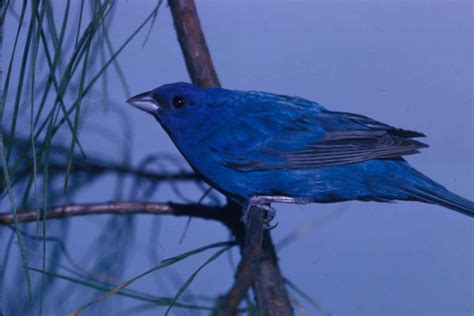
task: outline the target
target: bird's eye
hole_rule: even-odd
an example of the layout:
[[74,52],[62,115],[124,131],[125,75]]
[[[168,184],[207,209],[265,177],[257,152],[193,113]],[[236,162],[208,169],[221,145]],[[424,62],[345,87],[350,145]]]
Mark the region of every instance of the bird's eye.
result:
[[172,101],[173,102],[173,106],[177,108],[179,108],[185,105],[185,101],[184,97],[180,96],[175,96]]

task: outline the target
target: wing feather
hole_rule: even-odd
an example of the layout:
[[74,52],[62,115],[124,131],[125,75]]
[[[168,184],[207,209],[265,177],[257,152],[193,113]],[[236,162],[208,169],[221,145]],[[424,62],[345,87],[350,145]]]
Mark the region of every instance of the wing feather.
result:
[[[265,128],[260,129],[265,133],[267,139],[262,135],[255,135],[261,141],[255,144],[243,155],[239,157],[233,157],[225,156],[223,163],[230,168],[243,172],[275,170],[280,169],[299,169],[320,168],[361,162],[373,159],[390,159],[420,153],[419,149],[429,146],[412,138],[426,136],[418,132],[396,128],[361,115],[342,112],[334,112],[321,108],[306,119],[288,120],[284,126],[280,121],[270,125],[267,118]],[[276,114],[271,118],[279,118]]]
[[337,132],[329,134],[323,139],[314,143],[307,145],[304,149],[284,154],[286,161],[288,167],[293,169],[323,167],[344,164],[359,162],[372,159],[383,159],[392,158],[419,153],[419,149],[427,147],[424,143],[408,138],[393,135],[386,131],[355,131],[351,134],[349,130],[342,133]]

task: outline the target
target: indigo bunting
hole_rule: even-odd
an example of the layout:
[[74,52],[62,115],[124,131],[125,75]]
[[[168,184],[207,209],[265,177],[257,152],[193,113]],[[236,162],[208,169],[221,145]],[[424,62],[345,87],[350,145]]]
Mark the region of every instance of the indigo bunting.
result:
[[243,205],[245,219],[253,205],[266,208],[270,219],[274,216],[273,202],[298,203],[326,203],[352,200],[386,202],[397,200],[416,201],[440,205],[470,216],[474,216],[474,202],[453,193],[410,166],[402,156],[416,154],[427,145],[415,139],[426,136],[419,132],[397,128],[357,114],[331,111],[319,104],[302,98],[255,91],[239,91],[216,88],[203,89],[187,83],[175,83],[164,85],[131,98],[126,102],[153,115],[165,130],[193,169],[214,188]]

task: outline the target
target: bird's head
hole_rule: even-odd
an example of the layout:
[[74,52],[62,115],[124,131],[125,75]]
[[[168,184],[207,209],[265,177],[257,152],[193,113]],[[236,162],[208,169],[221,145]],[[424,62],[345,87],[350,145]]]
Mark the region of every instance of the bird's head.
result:
[[128,103],[142,110],[151,114],[164,126],[172,129],[178,126],[183,127],[184,122],[196,121],[200,117],[206,116],[205,109],[202,105],[206,104],[206,100],[209,93],[208,89],[202,89],[191,84],[182,82],[166,84],[153,90],[139,94],[127,100]]

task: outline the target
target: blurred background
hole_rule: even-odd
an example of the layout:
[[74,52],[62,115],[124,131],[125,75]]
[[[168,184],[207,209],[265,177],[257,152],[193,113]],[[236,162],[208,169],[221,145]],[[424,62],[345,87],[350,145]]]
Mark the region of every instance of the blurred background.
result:
[[[23,1],[6,1],[2,51],[3,87],[10,64],[12,68],[2,122],[2,130],[17,209],[29,207],[128,199],[158,201],[197,202],[208,187],[193,180],[159,182],[107,171],[78,172],[86,162],[166,174],[190,172],[189,167],[154,118],[125,104],[128,97],[169,82],[190,81],[166,1],[157,9],[157,1],[67,1],[53,0],[39,6],[38,17],[44,12],[44,37],[31,25],[34,2],[27,4],[22,18]],[[474,200],[473,28],[472,1],[373,1],[255,1],[197,1],[197,8],[216,70],[224,87],[242,90],[257,90],[300,96],[316,101],[333,110],[358,113],[398,127],[424,132],[431,147],[407,159],[413,166],[456,193]],[[437,206],[404,202],[384,204],[352,202],[324,205],[276,205],[278,226],[272,231],[284,276],[311,300],[290,289],[300,315],[473,315],[474,222],[469,218]],[[167,258],[216,242],[229,240],[229,232],[216,222],[193,219],[181,243],[188,219],[145,215],[125,216],[103,215],[21,224],[25,244],[20,247],[14,229],[0,226],[1,306],[5,315],[53,315],[63,315],[103,294],[102,284],[116,285],[151,268]],[[189,276],[212,255],[212,251],[202,253],[141,278],[130,286],[142,299],[113,295],[85,310],[84,315],[154,315],[164,313],[166,309],[143,299],[144,295],[173,298]],[[215,298],[229,289],[239,257],[237,247],[201,270],[179,302],[213,307]],[[54,66],[59,90],[64,82],[64,105],[74,107],[70,123],[58,125],[63,115],[53,82],[47,77]],[[73,74],[68,72],[68,63],[78,49],[82,34],[88,34],[88,25],[95,26],[96,35],[84,47]],[[48,276],[30,269],[34,306],[28,308],[28,294],[20,249],[25,253],[30,267],[51,272]],[[171,315],[207,315],[206,310],[174,307]],[[2,181],[1,212],[11,211],[6,186]],[[37,163],[32,159],[31,134],[37,132]],[[224,198],[214,191],[203,203],[224,203]],[[44,111],[39,113],[47,85],[51,91],[44,99]],[[145,20],[147,24],[134,37],[130,37]],[[95,17],[107,12],[105,21]],[[69,186],[64,194],[66,173]]]

